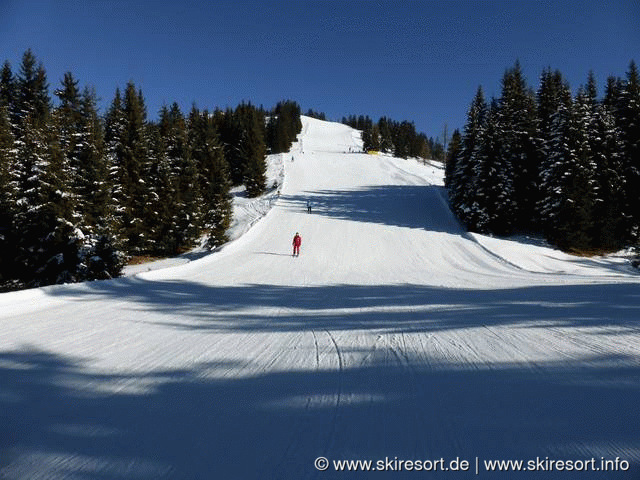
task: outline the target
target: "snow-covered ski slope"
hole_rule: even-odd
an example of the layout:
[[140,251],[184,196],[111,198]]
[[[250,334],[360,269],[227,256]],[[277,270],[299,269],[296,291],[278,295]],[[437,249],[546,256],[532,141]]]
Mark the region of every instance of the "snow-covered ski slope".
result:
[[[260,222],[221,251],[187,264],[111,281],[52,287],[0,295],[0,479],[253,479],[368,478],[375,474],[335,472],[333,460],[371,460],[387,469],[379,478],[640,478],[640,283],[633,271],[617,260],[576,258],[542,246],[464,233],[445,205],[441,168],[408,160],[348,152],[360,146],[359,134],[346,126],[303,117],[303,131],[285,163],[285,180],[279,200]],[[628,472],[553,471],[498,474],[485,471],[485,460],[537,460],[566,460],[622,460],[630,463]],[[383,460],[442,460],[445,466],[457,458],[469,461],[469,472],[402,472]],[[303,238],[301,257],[291,258],[291,242],[296,230]],[[313,463],[320,456],[330,460],[329,470],[319,471]],[[312,201],[312,214],[306,213],[306,200]]]

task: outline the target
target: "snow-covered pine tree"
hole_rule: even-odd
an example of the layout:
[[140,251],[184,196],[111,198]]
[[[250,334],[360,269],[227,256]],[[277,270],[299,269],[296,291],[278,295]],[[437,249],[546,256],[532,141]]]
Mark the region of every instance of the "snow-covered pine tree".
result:
[[242,134],[242,125],[238,116],[231,108],[227,108],[224,112],[219,110],[215,111],[213,116],[215,124],[216,130],[220,136],[220,140],[224,150],[224,156],[229,166],[229,174],[233,186],[237,186],[243,184],[243,160],[240,149],[240,145]]
[[109,218],[112,213],[112,205],[110,193],[110,186],[108,180],[108,166],[104,140],[104,128],[97,111],[97,105],[96,94],[92,89],[85,87],[81,96],[81,112],[82,121],[80,135],[83,147],[79,149],[78,194],[84,200],[81,212],[84,218],[83,223],[91,228],[91,232],[112,235],[109,226]]
[[173,220],[174,241],[176,252],[192,247],[199,236],[202,224],[201,192],[198,177],[198,165],[192,154],[188,127],[185,119],[177,103],[173,103],[166,115],[161,116],[160,132],[164,141],[175,191],[175,202]]
[[380,138],[380,151],[389,153],[393,151],[393,142],[391,130],[391,120],[386,117],[381,117],[378,122],[378,127]]
[[84,226],[82,211],[86,210],[85,199],[81,191],[81,184],[84,180],[83,166],[80,151],[85,147],[83,137],[83,123],[80,92],[77,81],[70,72],[65,72],[61,87],[54,92],[61,103],[54,111],[58,128],[57,137],[62,156],[62,168],[69,180],[69,189],[68,193],[73,210],[71,222],[84,233],[88,233],[88,229]]
[[233,211],[230,193],[231,182],[229,176],[229,168],[224,156],[224,150],[221,145],[216,128],[216,123],[208,112],[204,111],[201,115],[191,115],[189,129],[193,154],[199,174],[200,184],[200,190],[202,197],[202,223],[209,232],[207,244],[210,249],[221,245],[227,241],[226,232],[230,225]]
[[165,105],[161,110],[159,125],[153,124],[149,126],[149,155],[152,160],[146,175],[146,180],[149,185],[148,199],[145,208],[145,229],[148,244],[147,248],[150,253],[157,255],[166,255],[175,254],[178,250],[176,235],[176,218],[179,207],[176,183],[168,156],[166,140],[169,134],[163,136],[163,130],[166,126],[168,114],[168,110]]
[[15,112],[16,118],[20,119],[17,126],[17,136],[19,140],[22,135],[22,131],[21,127],[25,122],[31,124],[28,126],[44,127],[50,113],[51,107],[51,101],[49,95],[46,72],[42,64],[38,64],[37,59],[30,49],[25,52],[22,61],[20,71],[16,80],[16,89]]
[[114,163],[111,167],[112,173],[116,177],[112,179],[114,185],[113,198],[116,205],[115,214],[118,236],[124,243],[126,251],[131,254],[137,254],[145,252],[148,247],[147,239],[145,233],[145,219],[146,205],[148,198],[148,185],[144,182],[149,163],[148,142],[146,127],[146,114],[141,95],[137,92],[133,82],[128,82],[120,110],[116,107],[118,102],[118,94],[114,100],[112,107],[113,112],[108,115],[108,123],[112,117],[123,124],[118,132],[119,138],[111,136],[111,131],[116,129],[116,125],[109,126],[107,130],[110,153],[115,153]]
[[[513,198],[508,201],[513,207],[503,212],[508,216],[503,220],[503,224],[508,230],[515,229],[531,230],[536,226],[532,224],[534,217],[534,206],[538,198],[538,175],[539,171],[538,146],[536,142],[536,107],[534,94],[527,86],[519,62],[516,62],[513,68],[507,70],[502,81],[502,92],[499,100],[498,135],[501,140],[500,155],[500,161],[504,169],[500,172],[508,182],[513,182]],[[505,178],[512,174],[512,179]]]
[[16,161],[12,173],[12,185],[16,194],[16,203],[13,230],[16,236],[16,263],[19,280],[28,285],[42,285],[73,280],[78,265],[76,234],[73,224],[72,205],[67,174],[58,134],[58,119],[50,113],[51,106],[45,69],[42,65],[36,66],[37,60],[29,49],[23,57],[21,69],[16,82],[16,111],[20,119],[16,129],[18,136],[15,144]]
[[17,95],[16,91],[17,87],[15,79],[9,62],[5,61],[0,72],[0,107],[5,106],[7,110],[7,114],[12,128],[12,133],[16,133],[16,129],[18,124],[18,118],[16,113],[17,109]]
[[277,104],[269,119],[267,127],[267,145],[271,153],[281,153],[289,151],[291,147],[302,127],[300,116],[300,108],[295,101],[282,101]]
[[80,110],[82,119],[80,132],[81,146],[78,152],[79,158],[78,178],[76,182],[78,196],[83,199],[81,205],[82,224],[87,231],[82,241],[80,249],[81,273],[88,279],[110,279],[120,275],[126,259],[125,254],[120,251],[112,227],[112,217],[114,209],[109,180],[109,168],[104,141],[104,128],[97,111],[97,102],[95,92],[86,86],[82,91]]
[[621,106],[622,98],[622,92],[624,85],[624,83],[620,77],[610,76],[607,79],[607,84],[605,88],[605,94],[602,103],[606,106],[608,110],[614,117],[617,120],[618,111]]
[[16,260],[19,270],[19,278],[25,285],[36,286],[75,281],[78,268],[78,238],[82,236],[74,227],[72,220],[72,204],[69,192],[69,181],[64,168],[64,159],[57,135],[58,128],[56,116],[50,116],[45,126],[38,126],[28,115],[22,122],[22,139],[17,142],[17,167],[14,171],[14,184],[17,192],[16,213],[14,219],[14,230],[18,235],[16,250]]
[[455,129],[450,142],[445,160],[445,176],[444,180],[446,189],[449,189],[453,174],[455,171],[457,162],[460,156],[462,149],[462,136],[459,130]]
[[474,176],[475,150],[480,141],[480,132],[486,118],[486,111],[487,107],[482,88],[478,88],[468,111],[460,153],[455,163],[455,167],[451,167],[450,177],[447,183],[449,187],[449,198],[453,209],[457,216],[470,228],[475,228],[471,207],[474,202],[475,191],[474,186],[475,180]]
[[511,166],[501,150],[504,145],[500,136],[500,118],[501,113],[499,103],[493,98],[486,118],[479,130],[478,137],[472,156],[474,160],[472,167],[474,182],[473,186],[474,194],[470,210],[477,231],[501,234],[509,234],[513,226],[511,212],[514,208],[515,190],[513,175],[510,170]]
[[592,132],[595,120],[594,116],[597,107],[595,89],[592,76],[587,88],[581,87],[576,97],[573,110],[574,116],[572,137],[575,141],[576,165],[572,187],[573,191],[570,195],[574,212],[566,237],[572,248],[581,249],[589,249],[594,247],[594,239],[597,235],[596,230],[594,213],[599,187],[597,180],[597,169],[592,148],[596,142]]
[[16,278],[14,268],[15,246],[16,237],[13,229],[16,199],[10,173],[15,164],[15,148],[9,116],[9,108],[6,100],[0,97],[0,291],[10,288],[10,282]]
[[621,156],[621,150],[618,130],[613,116],[605,104],[599,104],[594,115],[590,135],[591,150],[596,167],[595,177],[597,184],[597,193],[593,208],[593,219],[594,227],[593,238],[595,247],[608,250],[613,250],[623,247],[628,236],[628,232],[625,232],[624,209],[624,179],[622,175]]
[[542,157],[548,156],[546,149],[551,136],[551,127],[554,116],[562,104],[566,104],[567,100],[567,95],[570,95],[568,86],[560,71],[553,71],[548,67],[541,74],[539,87],[537,93],[538,134]]
[[560,232],[564,220],[563,211],[568,188],[565,181],[567,164],[574,161],[572,145],[570,145],[570,131],[572,119],[572,107],[571,94],[567,85],[561,96],[563,100],[552,115],[544,148],[546,154],[543,160],[541,170],[541,197],[538,203],[538,217],[542,222],[542,226],[545,236],[553,242],[557,242],[561,236]]
[[124,224],[123,226],[124,200],[125,192],[122,183],[126,176],[123,153],[125,132],[125,120],[120,89],[116,88],[115,94],[110,106],[106,113],[104,122],[105,126],[104,143],[108,177],[107,184],[110,189],[111,207],[107,223],[108,227],[114,234],[117,244],[126,249],[125,240],[123,236]]
[[629,220],[629,232],[633,241],[640,244],[640,197],[638,193],[640,189],[640,76],[636,65],[633,60],[630,64],[626,79],[620,92],[618,107],[615,112],[616,119],[620,134],[622,153],[622,166],[626,183],[625,194],[625,212]]
[[255,107],[248,103],[243,103],[237,107],[235,114],[238,123],[240,127],[240,136],[238,148],[239,152],[239,156],[242,163],[242,176],[248,197],[255,197],[261,195],[266,190],[266,148],[263,135],[264,126],[264,117]]
[[544,194],[539,207],[546,235],[549,240],[564,249],[588,250],[594,247],[594,211],[598,190],[596,166],[590,143],[590,133],[593,107],[590,97],[582,87],[573,102],[562,103],[553,118],[551,129],[551,136],[547,150],[550,155],[546,158],[542,176],[542,190]]

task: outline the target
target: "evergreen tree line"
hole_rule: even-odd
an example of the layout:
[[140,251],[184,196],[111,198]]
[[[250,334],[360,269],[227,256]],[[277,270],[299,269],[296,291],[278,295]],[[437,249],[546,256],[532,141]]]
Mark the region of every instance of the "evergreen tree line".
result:
[[501,96],[487,103],[480,86],[469,108],[464,132],[455,131],[450,142],[445,171],[445,182],[453,211],[470,230],[505,235],[521,232],[541,233],[552,243],[565,250],[584,252],[610,251],[638,242],[640,231],[640,92],[637,67],[632,60],[625,79],[609,76],[603,98],[599,100],[594,75],[590,73],[586,83],[573,95],[561,72],[544,69],[537,92],[528,87],[518,62],[503,75]]
[[392,120],[386,117],[382,117],[375,124],[370,117],[362,115],[358,116],[353,115],[342,118],[342,123],[362,131],[363,151],[378,151],[388,153],[401,158],[419,158],[426,159],[431,158],[440,161],[444,161],[444,149],[442,145],[437,139],[429,138],[423,133],[418,133],[413,122],[404,121],[400,122]]
[[305,116],[313,118],[320,120],[325,121],[327,120],[326,115],[324,112],[317,112],[312,109],[309,109],[305,114]]
[[293,102],[281,102],[270,113],[244,102],[235,109],[208,111],[194,107],[185,116],[176,103],[162,108],[157,121],[148,121],[143,93],[130,81],[122,93],[118,88],[105,116],[99,115],[95,92],[87,87],[82,88],[70,72],[65,74],[60,86],[54,92],[57,102],[51,98],[45,69],[29,49],[24,55],[18,72],[14,74],[8,61],[4,62],[0,75],[0,290],[86,280],[112,278],[119,275],[128,255],[171,255],[190,249],[205,234],[210,249],[224,243],[232,217],[231,187],[244,184],[248,196],[258,196],[266,190],[266,153],[287,151],[300,128],[300,108]]

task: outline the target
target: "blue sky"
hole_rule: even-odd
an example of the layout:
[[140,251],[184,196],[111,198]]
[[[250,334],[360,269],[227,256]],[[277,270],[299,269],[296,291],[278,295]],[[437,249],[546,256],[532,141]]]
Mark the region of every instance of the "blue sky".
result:
[[105,109],[117,88],[132,80],[142,89],[152,119],[162,105],[176,101],[186,112],[194,101],[200,108],[235,106],[244,99],[269,108],[282,99],[294,99],[306,110],[311,108],[337,120],[348,114],[366,114],[375,119],[386,114],[395,120],[413,120],[417,128],[433,137],[441,136],[445,122],[451,130],[464,125],[466,111],[478,85],[482,85],[488,96],[500,94],[500,80],[505,70],[519,58],[530,85],[537,88],[539,74],[545,66],[561,69],[574,89],[586,81],[588,70],[594,70],[601,90],[608,75],[624,76],[631,58],[640,63],[640,2],[634,1],[409,1],[309,0],[138,1],[48,1],[0,0],[0,61],[8,60],[16,72],[25,49],[31,48],[47,70],[52,92],[66,71],[71,71],[81,83],[93,85]]

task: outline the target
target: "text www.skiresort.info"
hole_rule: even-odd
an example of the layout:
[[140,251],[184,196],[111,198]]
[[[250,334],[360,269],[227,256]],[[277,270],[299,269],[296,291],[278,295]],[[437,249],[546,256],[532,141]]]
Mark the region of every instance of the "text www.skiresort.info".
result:
[[527,471],[544,472],[557,472],[561,471],[572,472],[614,472],[629,471],[630,467],[629,461],[619,458],[609,459],[604,457],[585,459],[552,459],[548,457],[538,457],[526,460],[484,459],[476,458],[469,460],[458,457],[451,459],[417,459],[413,460],[385,457],[384,459],[372,460],[336,459],[330,460],[325,457],[317,457],[314,462],[315,468],[320,471],[379,471],[388,472],[392,471],[441,472],[467,472],[478,475],[482,472],[523,472]]

